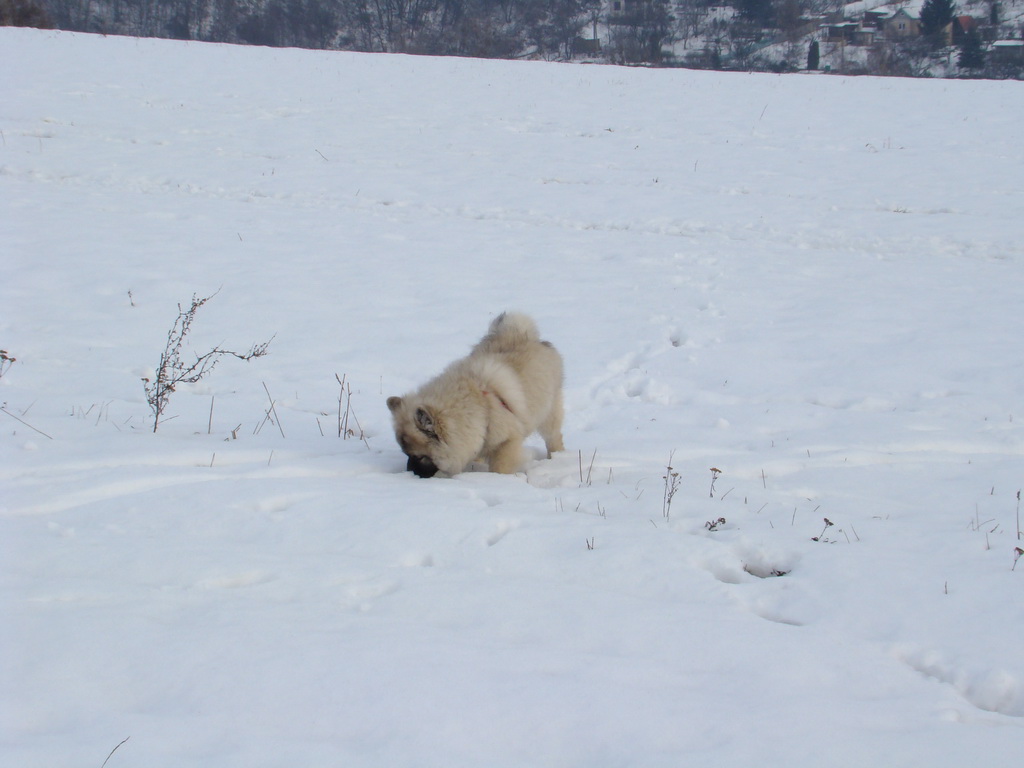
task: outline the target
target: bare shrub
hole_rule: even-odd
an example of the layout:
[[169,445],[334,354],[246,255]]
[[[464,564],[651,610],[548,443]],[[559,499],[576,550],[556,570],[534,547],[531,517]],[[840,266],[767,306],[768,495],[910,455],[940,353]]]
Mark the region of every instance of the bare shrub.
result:
[[209,374],[223,356],[230,356],[246,361],[266,355],[267,349],[273,338],[261,344],[255,344],[244,354],[216,347],[201,355],[197,354],[194,362],[188,364],[181,359],[186,339],[199,309],[214,297],[215,293],[200,300],[194,293],[188,310],[178,304],[178,315],[167,336],[167,341],[153,380],[146,377],[142,379],[148,403],[154,414],[153,433],[157,431],[160,421],[166,410],[171,395],[180,384],[196,383]]

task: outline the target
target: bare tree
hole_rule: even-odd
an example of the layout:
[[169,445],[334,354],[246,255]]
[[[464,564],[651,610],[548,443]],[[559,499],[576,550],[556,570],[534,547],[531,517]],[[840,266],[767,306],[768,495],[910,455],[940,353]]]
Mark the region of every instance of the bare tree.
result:
[[620,63],[658,63],[663,59],[663,47],[671,41],[673,30],[673,17],[670,12],[668,0],[630,0],[624,3],[623,12],[609,16],[608,22],[611,29],[610,37],[614,56]]

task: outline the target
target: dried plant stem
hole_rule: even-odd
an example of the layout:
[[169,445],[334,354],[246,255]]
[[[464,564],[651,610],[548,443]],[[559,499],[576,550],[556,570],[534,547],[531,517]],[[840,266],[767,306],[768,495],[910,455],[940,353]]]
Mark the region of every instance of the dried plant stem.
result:
[[596,460],[596,448],[592,455],[585,480],[583,475],[582,450],[578,451],[579,473],[581,486],[590,486],[592,481],[592,474],[595,458]]
[[27,427],[49,439],[54,440],[51,436],[34,427],[26,422],[22,419],[9,412],[6,408],[0,408],[0,412],[1,411],[12,418],[21,423]]
[[101,766],[101,768],[105,768],[106,765],[109,760],[117,750],[119,748],[130,739],[131,736],[127,737],[115,746],[108,755]]
[[347,380],[347,374],[341,376],[335,375],[340,387],[338,405],[338,434],[340,438],[345,439],[356,436],[356,431],[349,427],[350,418],[355,424],[359,438],[366,446],[369,451],[370,447],[365,434],[351,405],[352,390],[351,385]]
[[349,389],[349,397],[343,412],[343,402],[345,399],[347,374],[340,377],[335,373],[336,379],[340,385],[340,389],[338,403],[338,434],[339,438],[345,439],[347,432],[347,424],[350,407],[350,386]]
[[268,412],[268,418],[270,413],[273,413],[275,419],[281,435],[283,439],[285,436],[281,422],[276,410],[276,404],[272,397],[266,384],[262,382],[270,402],[270,406]]
[[357,417],[353,411],[351,415],[355,422],[356,426],[359,431],[359,438],[366,446],[369,451],[370,447],[367,439],[366,438],[365,433],[362,429]]
[[666,473],[663,477],[664,482],[663,501],[663,516],[666,520],[670,520],[670,511],[672,500],[678,489],[679,485],[679,473],[673,470],[672,465],[674,450],[670,454],[666,469]]

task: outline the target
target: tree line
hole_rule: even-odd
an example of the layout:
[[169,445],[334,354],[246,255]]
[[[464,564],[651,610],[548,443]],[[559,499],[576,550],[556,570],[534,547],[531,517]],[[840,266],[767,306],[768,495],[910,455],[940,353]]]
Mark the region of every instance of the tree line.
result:
[[[596,52],[597,24],[602,24],[601,57],[616,63],[661,63],[666,48],[675,40],[686,40],[708,31],[708,15],[716,0],[434,0],[0,0],[0,20],[4,7],[35,6],[45,14],[55,27],[72,31],[286,47],[502,58],[520,57],[566,58],[581,52]],[[771,24],[767,7],[806,8],[841,0],[736,0],[742,16],[752,24]],[[725,23],[717,30],[726,46]]]
[[1,3],[39,2],[56,27],[67,30],[286,47],[326,48],[376,52],[394,52],[508,58],[528,52],[539,56],[570,56],[574,41],[599,13],[601,0],[0,0]]
[[[817,43],[820,20],[834,17],[843,0],[634,0],[0,0],[0,24],[53,27],[74,31],[285,47],[501,58],[524,57],[562,59],[581,53],[615,63],[663,63],[676,52],[672,62],[702,68],[770,69],[775,72],[817,67],[827,51]],[[843,54],[841,71],[896,75],[927,75],[949,45],[945,31],[956,13],[955,0],[925,0],[920,15],[921,36],[875,43],[860,63],[848,62]],[[980,30],[972,27],[956,45],[960,72],[1022,77],[1024,66],[1020,63],[998,72],[988,66]],[[998,1],[991,0],[991,18],[984,21],[988,41],[999,32]],[[767,46],[775,46],[771,59],[761,53]]]

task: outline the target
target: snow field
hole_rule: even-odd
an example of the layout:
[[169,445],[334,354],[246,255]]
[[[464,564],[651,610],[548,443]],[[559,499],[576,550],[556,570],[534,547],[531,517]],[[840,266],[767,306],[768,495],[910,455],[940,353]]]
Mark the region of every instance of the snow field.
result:
[[[8,78],[0,112],[0,346],[18,359],[1,378],[0,478],[3,755],[14,766],[98,764],[126,737],[108,765],[333,765],[646,766],[772,764],[954,766],[1019,758],[1024,699],[1016,525],[1021,473],[1021,181],[1019,83],[785,77],[251,49],[0,29],[0,58]],[[566,453],[533,460],[514,478],[478,472],[424,482],[405,473],[383,399],[420,383],[468,348],[503,308],[528,310],[566,359]],[[156,435],[139,378],[153,369],[179,303],[219,291],[194,322],[193,348],[241,348],[274,337],[268,358],[225,362],[204,382],[178,390]],[[337,438],[338,377],[344,374],[365,440]],[[666,517],[664,499],[669,459],[680,481]]]

